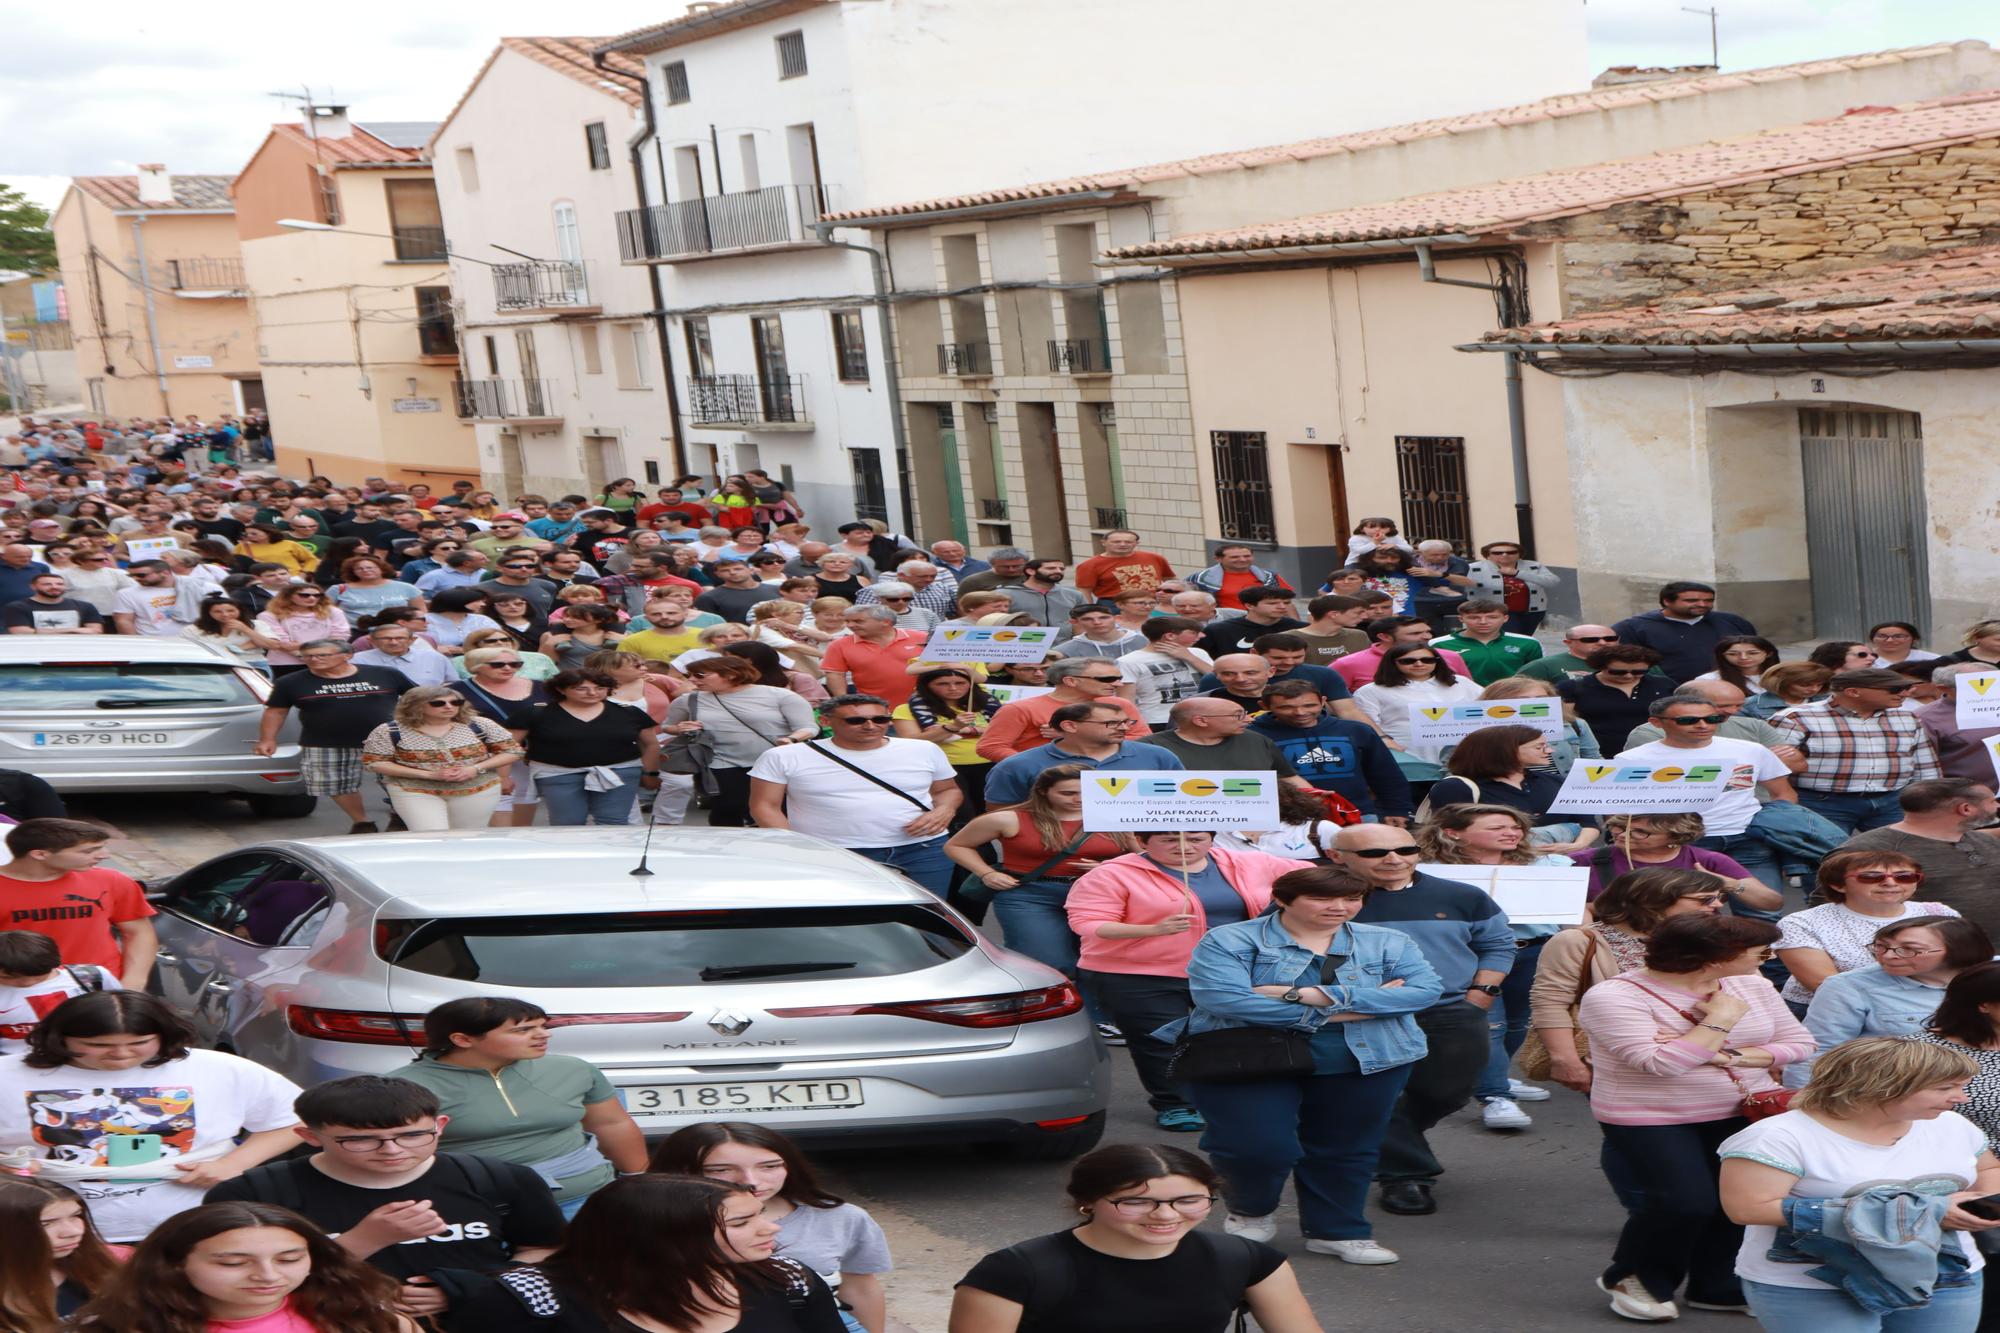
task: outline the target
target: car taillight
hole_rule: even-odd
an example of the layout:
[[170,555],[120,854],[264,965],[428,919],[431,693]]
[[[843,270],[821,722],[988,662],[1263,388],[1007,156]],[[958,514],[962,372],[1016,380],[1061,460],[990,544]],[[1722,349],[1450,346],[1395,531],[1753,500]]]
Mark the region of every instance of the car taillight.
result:
[[359,1011],[343,1011],[294,1005],[287,1008],[287,1022],[292,1031],[302,1036],[345,1043],[413,1047],[424,1045],[423,1016]]
[[1067,983],[1033,991],[933,1001],[918,1001],[884,1004],[837,1005],[770,1009],[771,1015],[779,1017],[893,1015],[969,1028],[995,1028],[1048,1020],[1077,1012],[1083,1007],[1075,985]]

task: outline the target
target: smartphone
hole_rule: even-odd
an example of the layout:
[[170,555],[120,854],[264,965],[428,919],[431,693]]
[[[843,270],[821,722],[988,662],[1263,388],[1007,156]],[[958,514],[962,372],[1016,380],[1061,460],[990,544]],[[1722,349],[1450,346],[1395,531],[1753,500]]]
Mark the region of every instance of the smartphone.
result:
[[1963,1201],[1959,1205],[1964,1211],[1984,1220],[2000,1220],[2000,1194],[1993,1194],[1979,1198]]
[[109,1166],[130,1166],[146,1164],[160,1160],[163,1155],[163,1138],[155,1134],[136,1134],[132,1135],[119,1135],[109,1138],[106,1143],[106,1161]]

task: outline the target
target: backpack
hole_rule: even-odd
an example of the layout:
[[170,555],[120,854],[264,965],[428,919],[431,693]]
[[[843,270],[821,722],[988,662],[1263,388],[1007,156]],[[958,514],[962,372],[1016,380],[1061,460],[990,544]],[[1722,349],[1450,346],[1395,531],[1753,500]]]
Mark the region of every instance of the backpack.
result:
[[[253,1168],[240,1176],[253,1200],[286,1208],[304,1215],[305,1197],[287,1163],[282,1160]],[[478,1155],[439,1153],[436,1160],[449,1163],[458,1170],[470,1191],[488,1204],[503,1221],[511,1211],[506,1183],[491,1161]]]
[[[1018,1333],[1033,1333],[1045,1318],[1064,1309],[1076,1284],[1075,1256],[1066,1243],[1067,1232],[1037,1237],[1009,1247],[1003,1252],[1019,1259],[1031,1279]],[[1195,1231],[1188,1233],[1182,1242],[1205,1245],[1218,1268],[1218,1282],[1223,1291],[1234,1290],[1239,1293],[1232,1333],[1246,1333],[1249,1307],[1242,1295],[1250,1285],[1250,1274],[1258,1256],[1252,1242]]]

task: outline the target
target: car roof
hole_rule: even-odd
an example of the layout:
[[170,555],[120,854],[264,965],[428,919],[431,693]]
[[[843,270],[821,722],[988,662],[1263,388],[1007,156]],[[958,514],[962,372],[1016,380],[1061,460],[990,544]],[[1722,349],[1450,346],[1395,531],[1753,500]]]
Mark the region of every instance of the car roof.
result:
[[305,860],[331,864],[351,886],[380,905],[388,916],[514,915],[590,911],[742,908],[937,902],[935,898],[903,876],[827,842],[783,830],[664,827],[655,829],[648,862],[651,877],[630,874],[640,861],[644,827],[587,827],[497,828],[457,832],[328,837],[265,845],[280,850],[296,848]]
[[204,645],[188,639],[122,635],[68,636],[64,635],[0,635],[0,663],[32,663],[99,662],[232,664],[230,660]]

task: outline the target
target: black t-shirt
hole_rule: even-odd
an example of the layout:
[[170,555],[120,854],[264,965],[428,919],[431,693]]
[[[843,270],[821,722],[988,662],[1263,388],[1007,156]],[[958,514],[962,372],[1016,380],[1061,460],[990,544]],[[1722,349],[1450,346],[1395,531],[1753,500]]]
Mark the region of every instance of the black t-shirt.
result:
[[0,622],[8,631],[18,627],[40,629],[74,628],[91,625],[103,625],[104,617],[93,605],[71,598],[65,598],[52,604],[27,599],[11,602],[0,608]]
[[217,1185],[206,1194],[204,1202],[262,1201],[293,1208],[336,1237],[359,1224],[375,1209],[394,1202],[426,1199],[448,1228],[436,1235],[389,1245],[369,1256],[370,1265],[401,1280],[449,1268],[488,1272],[504,1269],[514,1251],[561,1244],[564,1222],[547,1182],[525,1166],[488,1157],[481,1162],[496,1187],[482,1194],[457,1155],[442,1154],[427,1173],[405,1184],[383,1188],[360,1187],[332,1179],[303,1158],[276,1162]]
[[353,674],[333,679],[323,678],[308,671],[295,671],[275,681],[266,707],[299,709],[303,745],[309,748],[360,748],[375,727],[391,720],[400,695],[410,687],[407,677],[393,668],[365,665],[353,667]]
[[[444,1285],[463,1287],[464,1299],[453,1301],[453,1327],[485,1333],[638,1333],[638,1326],[623,1318],[603,1319],[568,1281],[545,1278],[543,1269],[531,1268],[516,1271],[507,1284],[489,1278]],[[730,1333],[844,1333],[845,1327],[831,1292],[817,1275],[802,1265],[793,1265],[787,1275],[802,1288],[796,1293],[785,1287],[749,1282],[739,1284],[740,1317]],[[543,1311],[559,1306],[558,1313],[530,1313],[528,1302],[532,1300]]]
[[1304,628],[1306,622],[1283,617],[1267,625],[1254,623],[1243,617],[1231,617],[1211,623],[1195,646],[1213,658],[1229,654],[1251,652],[1250,644],[1262,636]]
[[458,688],[477,712],[510,729],[525,729],[531,718],[548,705],[549,699],[539,682],[531,682],[531,692],[523,699],[511,700],[489,693],[475,680],[469,678],[459,682]]
[[215,537],[224,539],[233,544],[242,540],[246,525],[236,519],[225,517],[219,517],[212,519],[195,519],[195,530],[204,537]]
[[851,575],[846,580],[831,580],[821,575],[813,575],[819,587],[819,595],[823,597],[842,597],[852,601],[857,597],[862,587],[859,577]]
[[[1069,1271],[1035,1271],[1016,1249],[987,1254],[959,1283],[1024,1306],[1019,1333],[1225,1333],[1246,1290],[1267,1278],[1287,1261],[1284,1253],[1271,1246],[1241,1238],[1193,1232],[1164,1258],[1145,1260],[1117,1258],[1092,1249],[1067,1232],[1056,1239]],[[1248,1247],[1250,1254],[1236,1256],[1235,1270],[1248,1272],[1242,1284],[1224,1283],[1224,1246]]]
[[715,587],[704,592],[695,599],[694,605],[699,610],[722,616],[725,620],[745,624],[751,616],[753,607],[763,602],[776,599],[781,595],[774,586],[756,585],[747,588]]
[[[1430,791],[1430,802],[1433,809],[1456,803],[1474,803],[1504,805],[1521,811],[1531,817],[1537,825],[1575,822],[1575,815],[1550,815],[1548,811],[1563,784],[1563,779],[1552,770],[1531,770],[1526,773],[1521,787],[1490,780],[1478,781],[1476,797],[1464,778],[1448,777],[1440,781]],[[1587,827],[1591,821],[1587,816],[1583,821]]]
[[608,702],[597,717],[585,722],[557,703],[542,709],[525,723],[527,756],[530,760],[568,767],[614,766],[640,759],[639,734],[656,723],[642,710]]
[[356,537],[362,539],[372,548],[385,549],[391,537],[401,535],[403,531],[391,520],[380,519],[371,521],[352,521],[339,524],[332,529],[331,535],[335,537]]

